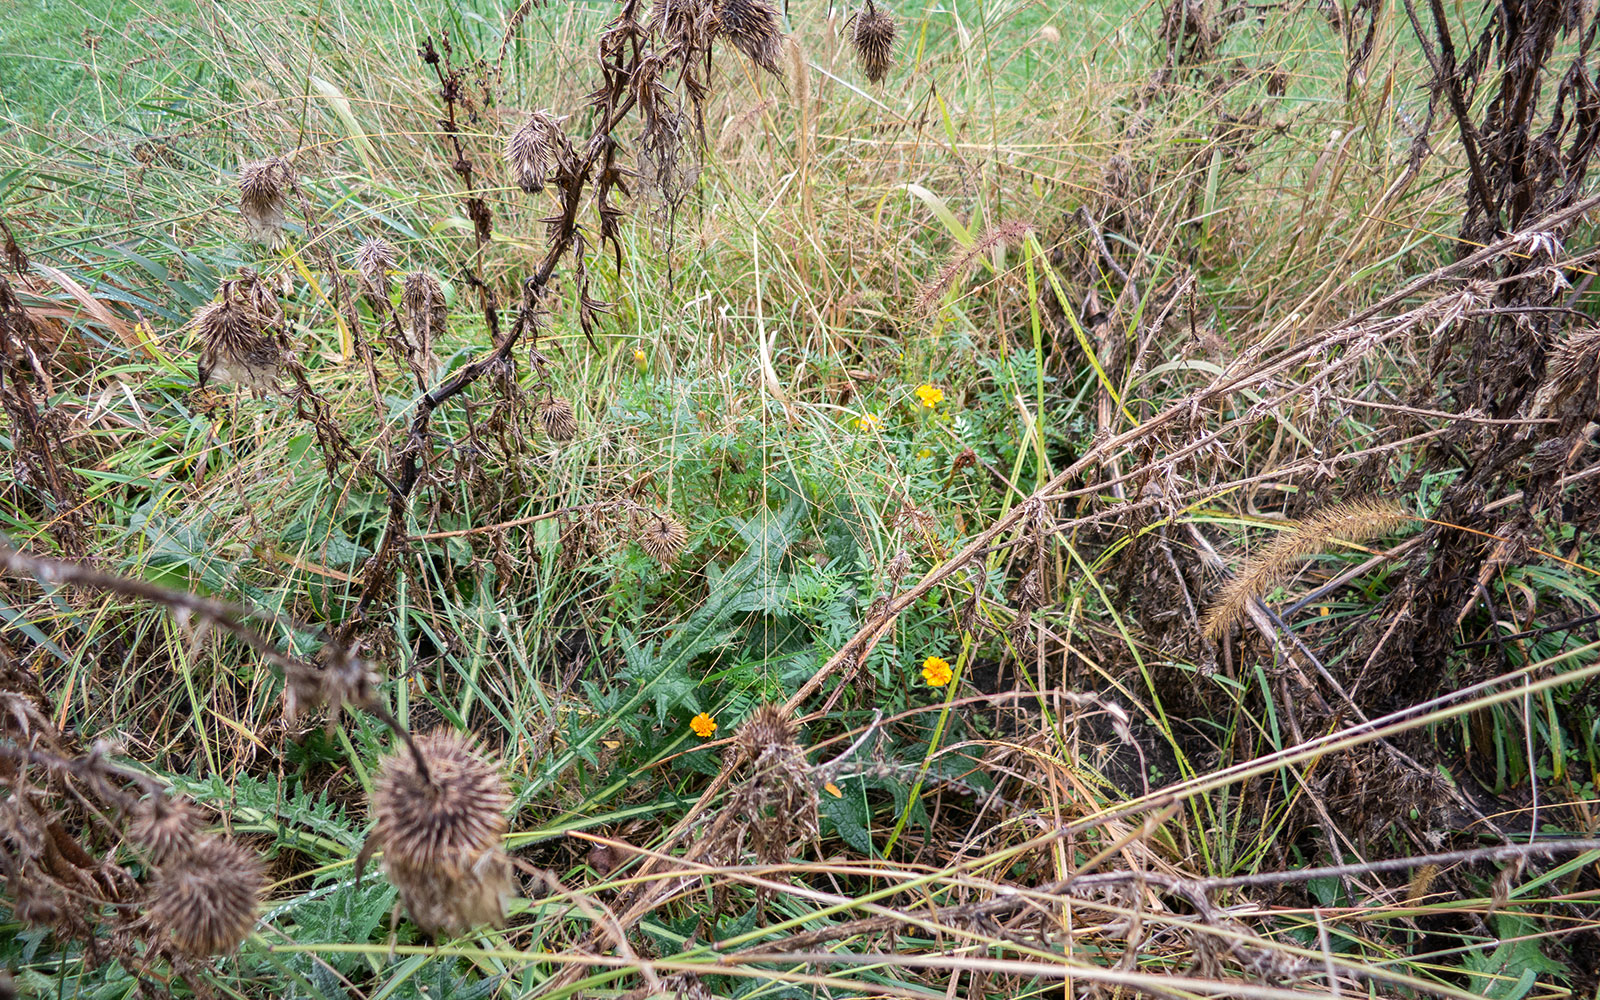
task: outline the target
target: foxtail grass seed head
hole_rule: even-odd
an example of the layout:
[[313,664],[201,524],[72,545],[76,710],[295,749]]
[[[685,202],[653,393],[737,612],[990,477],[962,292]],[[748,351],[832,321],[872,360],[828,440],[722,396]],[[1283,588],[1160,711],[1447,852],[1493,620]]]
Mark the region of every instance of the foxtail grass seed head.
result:
[[294,184],[294,175],[287,161],[280,156],[243,164],[240,169],[238,182],[241,214],[245,220],[247,238],[274,248],[282,243],[287,197]]
[[270,299],[270,293],[254,278],[224,282],[219,300],[204,306],[193,322],[202,340],[197,368],[198,382],[203,387],[213,379],[240,385],[260,394],[278,389],[278,374],[283,361],[282,349],[266,328],[269,321],[262,308]]
[[447,307],[443,287],[437,278],[430,273],[418,270],[407,275],[403,287],[403,305],[410,343],[414,350],[430,353],[434,341],[445,333],[447,322]]
[[571,403],[560,397],[549,397],[541,404],[538,411],[538,416],[547,436],[554,442],[563,443],[573,440],[577,432],[577,421]]
[[219,837],[204,837],[184,856],[157,870],[147,917],[150,926],[158,935],[168,938],[179,953],[196,960],[233,951],[246,938],[257,920],[257,906],[264,882],[264,870],[257,853],[233,841]]
[[141,801],[134,807],[128,835],[146,854],[153,863],[159,865],[173,862],[188,855],[196,845],[201,824],[198,815],[185,800],[157,793]]
[[867,0],[866,4],[856,17],[851,39],[863,71],[871,83],[880,83],[890,69],[893,45],[898,31],[898,25],[890,14],[877,8],[872,0]]
[[382,866],[414,922],[425,932],[459,934],[481,924],[498,925],[503,921],[505,900],[513,893],[509,863],[500,846],[509,825],[505,813],[511,802],[505,779],[468,737],[445,729],[417,738],[416,745],[428,772],[424,777],[408,747],[399,747],[384,759],[372,794],[373,836],[384,852]]
[[639,534],[639,543],[646,553],[664,565],[670,565],[688,541],[688,532],[685,526],[669,515],[657,513],[646,520]]
[[387,300],[389,292],[388,274],[398,266],[395,250],[389,243],[381,238],[373,238],[364,242],[357,251],[356,262],[360,288],[363,294],[376,301]]
[[780,73],[778,59],[783,36],[778,12],[769,0],[717,0],[714,6],[716,31],[759,66],[773,74]]

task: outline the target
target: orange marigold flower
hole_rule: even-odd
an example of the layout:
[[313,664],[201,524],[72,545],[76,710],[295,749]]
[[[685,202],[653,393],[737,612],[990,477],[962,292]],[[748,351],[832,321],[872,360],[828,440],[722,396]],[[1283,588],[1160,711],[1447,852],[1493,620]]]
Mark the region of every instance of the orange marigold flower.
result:
[[915,389],[915,394],[923,405],[931,409],[944,400],[944,392],[937,387],[930,384],[924,384]]
[[857,428],[863,431],[874,431],[882,426],[881,418],[875,413],[869,412],[864,412],[855,422]]
[[701,712],[692,719],[690,725],[694,733],[701,738],[710,738],[718,728],[717,724],[709,713]]
[[941,687],[950,683],[953,678],[953,671],[950,664],[945,659],[935,656],[931,656],[924,660],[922,668],[922,674],[925,680],[930,686]]

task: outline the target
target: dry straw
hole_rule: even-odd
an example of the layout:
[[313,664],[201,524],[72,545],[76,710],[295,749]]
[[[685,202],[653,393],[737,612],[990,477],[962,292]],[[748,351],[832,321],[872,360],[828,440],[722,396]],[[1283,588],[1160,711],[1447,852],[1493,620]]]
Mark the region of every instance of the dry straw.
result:
[[196,842],[191,850],[157,870],[147,920],[154,933],[168,938],[179,953],[197,959],[231,952],[239,946],[255,924],[257,906],[264,882],[263,866],[257,853],[235,842],[219,837],[206,837]]
[[1243,564],[1238,573],[1224,585],[1202,621],[1202,630],[1210,640],[1218,640],[1245,615],[1251,602],[1286,580],[1304,560],[1326,551],[1340,543],[1356,544],[1391,533],[1414,517],[1400,504],[1382,499],[1367,499],[1336,504],[1293,523],[1279,533],[1266,548]]
[[417,738],[414,745],[427,770],[421,771],[411,750],[402,746],[383,760],[370,805],[375,821],[372,837],[362,854],[379,847],[384,851],[382,867],[414,922],[427,934],[461,933],[480,925],[498,925],[504,921],[505,900],[513,893],[509,862],[500,846],[509,826],[505,813],[512,799],[499,769],[477,751],[472,738],[445,729]]

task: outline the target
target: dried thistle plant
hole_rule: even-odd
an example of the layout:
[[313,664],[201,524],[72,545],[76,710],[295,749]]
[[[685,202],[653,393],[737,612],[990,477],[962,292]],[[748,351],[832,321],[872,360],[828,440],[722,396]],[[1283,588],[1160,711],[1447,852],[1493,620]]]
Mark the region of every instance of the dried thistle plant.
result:
[[778,12],[768,0],[717,0],[713,6],[716,33],[725,38],[760,67],[775,75],[780,72],[778,60],[783,36]]
[[424,358],[431,358],[434,341],[446,332],[448,316],[444,290],[438,279],[429,272],[418,270],[407,275],[404,281],[402,299],[409,347]]
[[664,566],[670,566],[687,543],[689,537],[687,527],[666,513],[655,513],[648,517],[640,527],[638,533],[639,544],[645,552]]
[[202,308],[193,321],[202,341],[197,367],[198,383],[202,388],[214,378],[248,388],[259,395],[279,389],[278,376],[284,361],[284,351],[272,328],[281,321],[275,297],[252,272],[243,277],[223,282],[218,300]]
[[370,806],[376,823],[362,856],[379,847],[384,851],[382,867],[414,922],[427,934],[461,933],[480,925],[498,925],[503,921],[505,899],[513,893],[509,861],[500,846],[508,827],[505,811],[512,801],[503,776],[475,747],[471,738],[445,729],[415,739],[413,748],[402,748],[383,759]]
[[530,113],[524,123],[508,137],[504,151],[504,158],[517,184],[527,193],[537,193],[543,190],[547,182],[569,169],[573,157],[570,144],[560,126],[560,121],[545,111],[535,111]]
[[153,933],[169,939],[177,951],[193,960],[231,952],[243,942],[255,924],[259,898],[264,885],[264,870],[259,856],[253,851],[229,839],[208,836],[198,841],[189,852],[157,870],[146,920]]
[[761,704],[735,731],[732,766],[739,768],[743,778],[731,793],[728,809],[733,822],[722,827],[721,842],[711,846],[712,855],[732,862],[748,848],[760,863],[776,863],[787,858],[796,844],[818,836],[818,790],[794,720],[779,704]]
[[538,417],[546,435],[553,441],[560,443],[568,442],[576,438],[577,424],[574,410],[570,402],[563,398],[548,395],[538,408]]
[[240,167],[238,184],[241,214],[245,220],[247,238],[275,249],[283,242],[283,228],[288,197],[296,183],[294,173],[287,160],[282,157],[270,157],[265,159],[244,164]]
[[359,290],[375,304],[389,300],[389,272],[397,268],[397,257],[394,247],[379,236],[366,240],[359,248],[356,255],[356,265]]
[[880,83],[890,68],[893,45],[898,31],[897,23],[889,13],[879,10],[872,0],[866,0],[865,7],[856,15],[851,41],[863,71],[871,83]]
[[1354,544],[1388,534],[1415,518],[1401,504],[1381,499],[1367,499],[1337,504],[1323,509],[1281,531],[1266,548],[1246,562],[1222,588],[1201,623],[1203,633],[1211,640],[1217,640],[1245,615],[1250,602],[1285,580],[1301,562],[1342,542]]
[[201,823],[192,806],[186,800],[156,792],[139,801],[132,811],[128,834],[129,838],[141,847],[153,863],[160,865],[180,859],[191,853],[196,845]]

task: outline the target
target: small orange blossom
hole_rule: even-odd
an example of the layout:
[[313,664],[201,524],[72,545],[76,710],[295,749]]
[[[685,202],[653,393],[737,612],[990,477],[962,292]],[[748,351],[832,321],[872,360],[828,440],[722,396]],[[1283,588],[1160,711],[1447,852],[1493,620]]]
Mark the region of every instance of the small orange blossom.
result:
[[922,673],[925,680],[930,686],[941,687],[949,683],[953,678],[953,671],[948,661],[936,656],[930,656],[923,662]]
[[703,739],[711,737],[717,730],[717,724],[709,713],[701,712],[692,719],[690,725],[694,733]]
[[915,394],[923,405],[931,409],[944,400],[944,392],[937,387],[930,384],[924,384],[915,389]]

